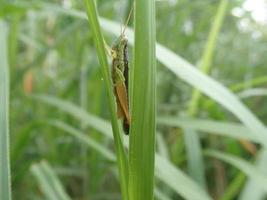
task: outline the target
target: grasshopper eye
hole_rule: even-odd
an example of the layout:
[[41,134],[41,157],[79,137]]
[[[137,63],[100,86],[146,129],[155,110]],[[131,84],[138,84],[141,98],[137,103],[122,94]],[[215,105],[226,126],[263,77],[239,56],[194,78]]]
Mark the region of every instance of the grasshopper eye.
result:
[[112,58],[117,58],[117,54],[115,50],[111,50],[111,54]]

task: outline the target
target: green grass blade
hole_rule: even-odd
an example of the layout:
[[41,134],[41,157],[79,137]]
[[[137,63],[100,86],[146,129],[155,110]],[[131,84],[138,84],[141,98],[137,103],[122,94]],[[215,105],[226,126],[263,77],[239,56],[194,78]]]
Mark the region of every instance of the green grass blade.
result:
[[9,43],[9,64],[12,69],[13,69],[16,62],[17,56],[18,44],[19,26],[20,21],[21,17],[21,14],[15,14],[12,19],[10,28]]
[[64,190],[58,178],[53,170],[47,162],[43,161],[37,164],[33,164],[31,167],[31,171],[38,181],[40,187],[47,199],[56,200],[70,200],[70,198]]
[[257,183],[258,187],[262,187],[262,188],[266,193],[267,191],[267,175],[265,171],[264,173],[264,170],[259,169],[246,161],[234,156],[216,151],[212,150],[206,150],[205,153],[205,155],[209,156],[214,157],[230,164],[234,166],[245,173],[245,174],[251,178]]
[[165,141],[162,133],[157,132],[156,135],[157,133],[156,137],[157,136],[156,140],[157,142],[157,150],[158,154],[165,158],[169,160],[169,152],[168,147]]
[[49,124],[63,130],[67,132],[74,137],[78,139],[83,143],[84,143],[88,146],[94,149],[104,156],[107,160],[114,161],[116,160],[116,158],[113,152],[110,151],[103,147],[104,146],[98,143],[94,140],[87,136],[81,133],[81,132],[67,124],[61,121],[57,120],[51,120],[50,119]]
[[[244,188],[241,192],[241,194],[239,200],[251,200],[249,199],[257,200],[261,200],[266,199],[267,195],[267,193],[262,186],[263,185],[259,185],[257,181],[253,180],[253,178],[250,178],[247,182]],[[266,174],[267,164],[267,151],[266,149],[262,149],[259,154],[257,160],[256,165],[257,169],[264,171]],[[267,184],[266,182],[265,185]]]
[[244,173],[240,172],[239,172],[232,182],[229,185],[220,199],[221,200],[231,200],[235,198],[240,192],[240,191],[246,180],[246,177]]
[[32,173],[36,178],[37,179],[41,189],[44,194],[47,198],[48,199],[55,200],[59,200],[54,192],[52,188],[51,188],[46,176],[43,172],[39,164],[35,164],[31,166],[31,171]]
[[266,84],[267,82],[267,76],[262,76],[258,77],[254,79],[246,81],[236,84],[232,85],[231,88],[234,91],[238,91],[243,90],[248,88],[253,87],[260,85]]
[[[180,170],[174,166],[168,161],[157,156],[156,161],[156,176],[158,178],[170,187],[176,192],[186,199],[191,200],[191,197],[199,196],[199,200],[209,200],[211,199],[201,187],[196,183],[192,180]],[[88,113],[81,108],[73,104],[56,98],[43,95],[36,97],[39,101],[58,108],[67,113],[80,120],[85,124],[95,129],[110,139],[112,139],[111,131],[111,127],[109,123],[99,118]],[[168,173],[163,176],[159,174],[160,171],[164,172],[169,170],[173,173]],[[173,177],[176,177],[174,181]],[[173,180],[170,183],[171,178]]]
[[201,145],[199,136],[196,130],[191,129],[190,127],[186,127],[185,129],[184,127],[184,138],[188,167],[188,171],[191,177],[193,178],[205,189],[207,188],[206,183],[205,173],[204,164],[203,158]]
[[171,200],[170,197],[169,197],[162,193],[159,189],[155,188],[155,191],[154,191],[156,199],[161,200]]
[[32,97],[38,101],[39,101],[58,108],[78,119],[82,122],[99,131],[104,134],[108,137],[112,137],[111,133],[112,131],[110,124],[104,120],[100,119],[99,118],[95,116],[90,114],[81,108],[71,102],[65,101],[55,97],[47,95],[37,95]]
[[189,118],[169,117],[163,117],[163,116],[158,118],[158,124],[168,126],[175,127],[179,127],[184,129],[188,129],[189,128],[197,131],[197,133],[202,134],[202,132],[205,132],[209,134],[213,134],[230,137],[238,139],[243,139],[255,142],[260,144],[262,143],[263,145],[263,137],[255,137],[255,136],[251,130],[242,125],[237,123],[225,122],[210,120],[193,119]]
[[130,135],[129,162],[129,200],[139,200],[144,199],[149,200],[153,200],[154,177],[155,137],[155,131],[156,127],[155,122],[155,72],[156,68],[155,47],[156,40],[155,35],[155,0],[135,0],[135,38],[134,57],[133,80],[132,112],[132,119]]
[[267,89],[263,88],[253,88],[244,90],[243,91],[238,93],[237,95],[238,95],[240,99],[246,99],[254,97],[260,98],[261,97],[267,96]]
[[0,19],[0,42],[1,46],[0,51],[0,199],[7,200],[11,200],[11,192],[10,171],[9,145],[9,75],[7,47],[8,36],[8,32],[6,24]]
[[201,187],[196,183],[192,180],[186,176],[180,171],[172,165],[166,159],[161,157],[162,156],[156,156],[156,173],[158,177],[159,178],[166,184],[179,194],[186,199],[190,200],[194,199],[203,200],[211,200],[211,199]]
[[104,38],[100,29],[99,21],[95,3],[94,0],[84,0],[84,2],[88,18],[88,19],[95,43],[99,59],[101,66],[103,77],[105,84],[108,96],[110,112],[111,112],[111,119],[113,131],[113,135],[115,144],[119,171],[122,196],[124,200],[128,200],[128,162],[125,151],[123,147],[122,141],[117,119],[115,102],[115,98],[113,93],[111,76],[110,72],[110,68],[108,64],[107,56],[105,52]]
[[70,200],[70,198],[64,190],[64,189],[60,181],[56,175],[56,174],[53,170],[49,165],[47,162],[42,161],[40,164],[45,175],[49,182],[50,186],[55,192],[56,196],[57,194],[58,199],[63,200]]

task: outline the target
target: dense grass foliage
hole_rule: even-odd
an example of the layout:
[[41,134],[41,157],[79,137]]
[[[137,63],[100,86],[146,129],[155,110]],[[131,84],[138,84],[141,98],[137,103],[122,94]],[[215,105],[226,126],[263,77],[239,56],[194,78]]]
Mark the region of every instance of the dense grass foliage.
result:
[[[255,12],[261,13],[248,7],[248,0],[198,0],[194,1],[184,0],[145,1],[139,0],[90,0],[76,1],[72,0],[26,1],[1,1],[0,6],[0,174],[0,199],[7,200],[14,199],[91,200],[150,200],[154,199],[163,200],[209,200],[213,199],[228,200],[264,200],[267,196],[267,131],[266,127],[267,111],[267,86],[266,65],[267,19],[261,21],[255,18]],[[124,136],[121,121],[117,119],[117,110],[111,73],[111,60],[109,49],[121,33],[123,26],[133,5],[134,9],[125,33],[129,42],[129,93],[131,120],[130,136]]]

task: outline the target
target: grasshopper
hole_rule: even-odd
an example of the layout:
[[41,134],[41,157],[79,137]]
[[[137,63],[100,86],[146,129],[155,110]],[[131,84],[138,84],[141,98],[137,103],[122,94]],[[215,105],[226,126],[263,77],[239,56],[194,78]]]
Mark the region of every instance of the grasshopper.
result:
[[129,68],[128,53],[128,41],[125,35],[125,31],[133,9],[131,9],[131,10],[125,24],[124,28],[121,33],[119,37],[114,43],[111,48],[112,66],[112,78],[114,86],[114,95],[116,96],[117,112],[117,117],[121,119],[123,119],[123,126],[125,134],[128,135],[129,133],[129,129],[131,122],[131,118],[129,112],[128,88],[128,72]]

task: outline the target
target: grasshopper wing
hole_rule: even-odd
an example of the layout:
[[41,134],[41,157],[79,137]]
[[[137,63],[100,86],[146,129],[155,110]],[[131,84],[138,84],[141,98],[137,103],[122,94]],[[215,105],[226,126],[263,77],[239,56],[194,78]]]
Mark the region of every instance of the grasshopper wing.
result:
[[130,117],[129,112],[128,99],[126,87],[124,83],[123,82],[119,82],[121,83],[116,84],[115,88],[116,90],[117,99],[119,100],[119,103],[118,103],[122,109],[125,117],[127,121],[128,124],[130,124]]

